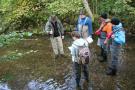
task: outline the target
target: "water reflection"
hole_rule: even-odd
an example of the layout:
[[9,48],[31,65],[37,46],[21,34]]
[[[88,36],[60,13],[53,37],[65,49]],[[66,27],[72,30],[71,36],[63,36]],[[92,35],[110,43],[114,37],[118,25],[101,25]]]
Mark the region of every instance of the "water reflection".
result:
[[70,77],[72,76],[67,75],[66,77],[65,75],[65,83],[61,85],[62,84],[58,83],[53,79],[49,79],[45,82],[42,82],[35,80],[30,81],[27,86],[26,90],[75,90],[75,85],[76,87],[74,78]]
[[0,83],[0,90],[11,90],[8,85],[7,83]]

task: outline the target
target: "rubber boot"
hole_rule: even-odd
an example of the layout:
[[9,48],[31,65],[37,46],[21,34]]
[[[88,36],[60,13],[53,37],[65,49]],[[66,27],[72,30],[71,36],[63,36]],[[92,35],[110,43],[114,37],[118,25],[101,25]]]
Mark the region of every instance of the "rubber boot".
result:
[[80,86],[80,79],[77,78],[76,81],[76,88],[78,88],[79,90]]
[[104,51],[103,60],[104,62],[107,61],[107,55],[106,51]]
[[113,68],[108,68],[107,72],[106,73],[107,75],[111,75],[112,76],[116,75],[117,70]]
[[81,90],[88,90],[88,86],[89,88],[88,83],[90,83],[86,80],[84,80],[82,87],[83,85],[83,89]]
[[98,61],[102,62],[106,62],[107,60],[107,55],[106,50],[105,52],[103,48],[101,48],[101,59]]

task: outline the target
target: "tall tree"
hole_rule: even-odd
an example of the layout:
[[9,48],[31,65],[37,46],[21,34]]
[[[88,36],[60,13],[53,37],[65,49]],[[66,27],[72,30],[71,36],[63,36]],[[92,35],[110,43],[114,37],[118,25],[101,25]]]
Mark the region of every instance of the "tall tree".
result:
[[92,19],[94,22],[94,17],[90,8],[87,0],[82,0],[85,8],[89,15]]

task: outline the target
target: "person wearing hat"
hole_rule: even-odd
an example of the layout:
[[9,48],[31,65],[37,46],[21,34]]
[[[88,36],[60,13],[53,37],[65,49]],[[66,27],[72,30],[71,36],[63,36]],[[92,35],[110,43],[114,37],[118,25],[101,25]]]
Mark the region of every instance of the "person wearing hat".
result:
[[92,19],[91,18],[86,16],[86,14],[85,16],[86,12],[83,8],[81,11],[80,9],[80,12],[77,24],[77,31],[80,33],[81,37],[85,39],[89,37],[90,36],[91,38],[93,33],[92,26]]
[[102,62],[107,61],[107,56],[108,48],[109,44],[108,46],[108,41],[112,32],[112,24],[109,22],[112,20],[108,19],[108,18],[106,13],[102,13],[104,14],[101,14],[100,18],[101,22],[100,28],[95,32],[99,31],[98,32],[100,31],[99,40],[99,45],[101,49],[101,57],[99,61]]
[[48,20],[45,27],[45,31],[50,37],[51,42],[53,49],[53,50],[55,54],[55,58],[58,58],[60,56],[64,56],[64,52],[63,47],[62,39],[64,39],[64,30],[63,26],[61,22],[56,15],[51,15]]

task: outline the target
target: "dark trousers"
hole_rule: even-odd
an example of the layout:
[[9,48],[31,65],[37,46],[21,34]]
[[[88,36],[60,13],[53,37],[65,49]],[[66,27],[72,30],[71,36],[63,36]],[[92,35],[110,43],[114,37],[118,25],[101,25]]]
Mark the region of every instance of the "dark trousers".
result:
[[106,48],[102,48],[101,46],[101,56],[102,56],[104,61],[108,60],[107,59],[107,53]]
[[112,44],[111,47],[111,60],[109,64],[109,67],[113,69],[117,69],[116,70],[118,69],[118,65],[121,51],[121,46],[119,45]]
[[76,62],[73,63],[73,64],[75,76],[75,78],[77,86],[79,86],[81,77],[81,71],[83,73],[84,77],[84,78],[88,83],[89,81],[89,75],[88,68],[88,64],[79,64]]
[[104,44],[105,39],[101,39],[100,37],[100,42],[101,52],[101,56],[104,58],[102,59],[106,61],[107,59],[107,48],[108,50],[107,45]]

